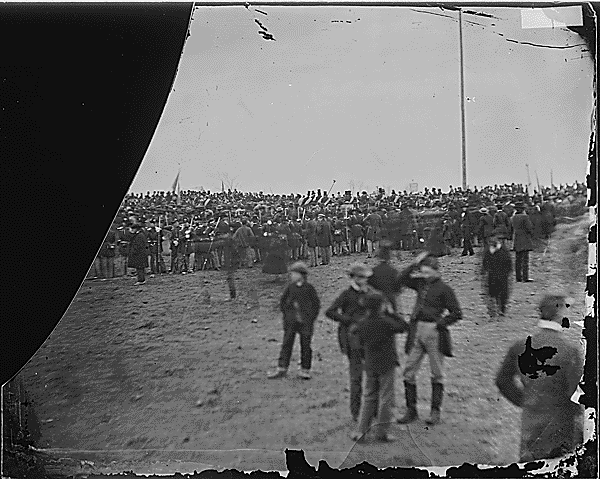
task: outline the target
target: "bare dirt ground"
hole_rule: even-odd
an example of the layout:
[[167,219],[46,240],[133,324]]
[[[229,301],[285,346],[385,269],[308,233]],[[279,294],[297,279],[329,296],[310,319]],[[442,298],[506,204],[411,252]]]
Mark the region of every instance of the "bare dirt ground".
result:
[[[332,468],[350,467],[365,460],[376,466],[444,466],[468,463],[509,464],[518,460],[520,411],[501,398],[494,384],[495,373],[510,342],[526,335],[534,328],[538,316],[536,306],[542,294],[549,289],[567,291],[576,301],[571,310],[572,327],[565,333],[578,342],[582,328],[573,322],[584,319],[584,292],[587,263],[587,216],[573,223],[559,225],[547,249],[541,248],[530,256],[532,283],[513,285],[508,317],[490,321],[480,294],[479,256],[460,258],[458,250],[440,260],[443,277],[455,290],[464,312],[464,319],[451,328],[456,357],[446,360],[447,382],[442,424],[429,428],[422,420],[409,426],[394,425],[391,431],[401,439],[396,443],[355,445],[348,437],[350,430],[347,362],[337,349],[336,325],[320,314],[313,341],[314,363],[312,381],[298,379],[293,368],[286,380],[268,381],[265,373],[276,365],[282,333],[278,301],[284,286],[256,268],[237,272],[238,299],[229,303],[224,273],[211,271],[184,276],[164,275],[149,279],[144,287],[135,287],[131,278],[108,281],[86,281],[54,332],[20,373],[40,421],[41,437],[38,446],[46,450],[55,469],[72,472],[191,472],[209,467],[255,470],[285,470],[284,448],[304,449],[308,462],[316,466],[324,458]],[[354,256],[333,258],[330,267],[311,268],[309,281],[316,286],[325,309],[347,284],[346,268],[358,258],[374,265],[377,260]],[[431,391],[427,359],[418,378],[420,416],[427,416]],[[404,412],[404,392],[399,367],[396,386],[398,413]],[[402,310],[409,311],[414,303],[414,292],[404,292],[399,299]],[[399,269],[407,265],[412,256],[406,254],[394,263]],[[402,365],[405,361],[403,350],[405,335],[397,340]],[[296,343],[291,365],[295,368],[300,354]]]

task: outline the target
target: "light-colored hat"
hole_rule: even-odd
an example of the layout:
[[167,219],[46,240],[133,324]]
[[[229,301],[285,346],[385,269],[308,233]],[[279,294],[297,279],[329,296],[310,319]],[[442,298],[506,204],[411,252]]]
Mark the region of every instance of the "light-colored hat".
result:
[[372,269],[368,266],[364,264],[360,263],[355,263],[350,266],[349,271],[349,275],[352,276],[360,276],[369,277],[373,275]]
[[308,275],[308,268],[306,264],[303,262],[299,261],[292,264],[289,269],[290,272],[293,271],[306,275]]
[[488,209],[484,207],[483,207],[478,211],[483,214],[484,214],[488,213]]

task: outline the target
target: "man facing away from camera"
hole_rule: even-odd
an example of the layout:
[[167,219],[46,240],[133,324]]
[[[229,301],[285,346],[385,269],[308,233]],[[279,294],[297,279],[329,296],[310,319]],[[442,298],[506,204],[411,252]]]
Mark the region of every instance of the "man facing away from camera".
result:
[[396,348],[395,334],[405,332],[408,328],[408,324],[400,317],[388,310],[389,301],[383,293],[377,291],[366,296],[364,304],[367,316],[358,326],[357,331],[364,348],[364,365],[365,377],[358,431],[351,433],[351,439],[361,442],[369,430],[373,419],[377,417],[374,429],[375,440],[383,442],[391,442],[397,438],[387,433],[393,417],[393,409],[395,405],[395,392],[394,383],[396,368],[399,364]]
[[417,256],[410,266],[403,270],[398,279],[399,286],[408,287],[417,292],[417,301],[411,317],[405,351],[408,356],[404,374],[404,381],[407,412],[403,417],[398,419],[398,423],[403,424],[411,423],[418,419],[416,376],[423,358],[427,354],[430,364],[432,389],[431,416],[425,421],[429,424],[439,424],[444,387],[444,377],[443,362],[444,356],[452,357],[450,337],[448,326],[462,319],[462,312],[454,292],[441,278],[437,259],[428,252],[423,252]]
[[520,462],[524,462],[559,457],[571,451],[583,441],[583,406],[572,401],[571,398],[577,389],[583,370],[583,361],[580,349],[577,345],[569,343],[564,336],[562,323],[567,319],[568,298],[561,294],[543,296],[539,307],[541,319],[538,323],[538,329],[533,335],[515,342],[508,351],[500,367],[496,377],[496,384],[502,395],[513,404],[522,408],[521,429]]

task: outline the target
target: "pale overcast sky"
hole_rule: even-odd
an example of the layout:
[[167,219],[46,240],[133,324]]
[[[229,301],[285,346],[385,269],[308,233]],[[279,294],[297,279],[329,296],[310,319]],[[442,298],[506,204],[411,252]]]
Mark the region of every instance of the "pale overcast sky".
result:
[[[378,186],[404,190],[413,179],[421,187],[461,186],[461,143],[458,22],[456,12],[416,7],[267,7],[247,8],[241,7],[200,7],[195,11],[174,86],[153,139],[130,190],[136,192],[170,189],[179,168],[181,189],[200,187],[218,191],[222,172],[236,178],[240,190],[282,193],[304,193],[309,189],[329,189],[334,178],[337,182],[333,192],[350,189],[349,181],[371,190]],[[463,15],[468,185],[526,182],[526,162],[530,167],[532,181],[549,185],[551,168],[555,184],[585,180],[592,110],[593,63],[584,45],[571,48],[544,48],[506,41],[510,40],[556,46],[582,45],[583,39],[566,29],[522,29],[520,8],[469,8],[498,18]],[[263,39],[257,19],[276,41]]]

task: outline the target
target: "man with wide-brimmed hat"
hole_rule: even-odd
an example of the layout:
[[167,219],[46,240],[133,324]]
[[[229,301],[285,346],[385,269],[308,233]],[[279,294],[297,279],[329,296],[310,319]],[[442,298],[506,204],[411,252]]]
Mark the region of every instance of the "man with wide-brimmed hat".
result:
[[510,347],[496,375],[496,384],[502,395],[516,406],[522,408],[521,427],[520,462],[526,462],[549,459],[562,456],[574,450],[576,446],[583,442],[583,406],[573,401],[572,397],[576,391],[583,372],[583,360],[581,346],[570,343],[564,336],[563,327],[568,327],[568,308],[571,300],[563,294],[545,294],[539,305],[540,317],[538,329],[535,333],[517,341]]
[[314,287],[307,282],[308,268],[303,262],[296,262],[289,267],[290,281],[280,300],[280,308],[283,314],[283,321],[284,335],[279,358],[277,371],[268,375],[269,379],[283,378],[287,375],[296,334],[300,334],[301,362],[300,378],[311,379],[310,373],[312,362],[312,354],[311,343],[314,325],[320,310],[320,300]]
[[357,421],[360,410],[362,390],[363,353],[359,338],[355,335],[359,322],[365,315],[364,297],[374,291],[368,284],[368,280],[372,275],[372,270],[366,264],[354,263],[349,269],[350,285],[334,301],[324,314],[329,318],[339,323],[338,332],[338,340],[341,352],[348,358],[349,364],[350,394],[350,410],[353,420]]

